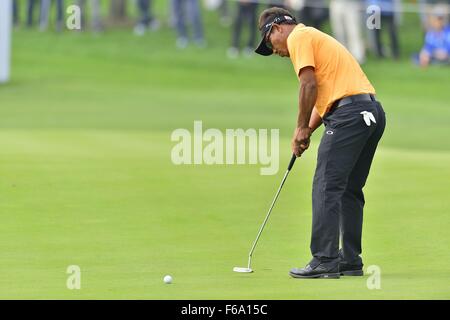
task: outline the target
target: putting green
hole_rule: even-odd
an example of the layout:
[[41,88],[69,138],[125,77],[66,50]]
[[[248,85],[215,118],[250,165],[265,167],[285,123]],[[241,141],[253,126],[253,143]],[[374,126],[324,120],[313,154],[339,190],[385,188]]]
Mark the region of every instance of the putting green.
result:
[[[233,266],[246,266],[248,252],[290,158],[289,141],[295,121],[297,84],[288,60],[256,58],[228,60],[225,55],[224,37],[209,40],[211,48],[203,50],[189,47],[184,51],[175,51],[172,33],[167,30],[137,38],[122,30],[101,35],[41,33],[19,30],[14,35],[13,82],[0,88],[0,193],[1,231],[0,298],[51,298],[74,299],[88,298],[187,299],[407,299],[450,299],[449,215],[450,159],[448,70],[435,68],[425,71],[414,67],[406,60],[395,63],[371,61],[364,67],[386,109],[388,125],[367,184],[363,244],[365,266],[376,265],[381,269],[381,290],[368,290],[368,276],[335,280],[299,280],[288,277],[289,268],[309,262],[309,243],[311,223],[311,183],[320,133],[314,135],[311,149],[295,164],[254,255],[252,274],[232,273]],[[280,170],[276,176],[260,176],[259,165],[175,166],[170,162],[170,133],[177,128],[192,128],[194,120],[202,120],[205,128],[280,128]],[[66,269],[70,264],[81,267],[81,290],[68,290]],[[162,278],[168,273],[173,277],[173,284],[165,285]],[[215,26],[218,33],[225,30]]]

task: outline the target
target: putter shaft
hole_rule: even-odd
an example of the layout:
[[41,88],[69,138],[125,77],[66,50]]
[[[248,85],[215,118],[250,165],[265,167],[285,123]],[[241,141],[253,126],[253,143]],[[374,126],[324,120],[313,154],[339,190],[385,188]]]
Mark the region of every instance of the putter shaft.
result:
[[252,268],[251,267],[251,261],[252,255],[264,228],[270,216],[272,210],[278,197],[285,182],[289,173],[292,168],[294,163],[295,163],[296,158],[295,154],[293,154],[290,162],[279,187],[273,200],[270,207],[268,212],[260,228],[256,238],[249,253],[248,264],[248,269]]

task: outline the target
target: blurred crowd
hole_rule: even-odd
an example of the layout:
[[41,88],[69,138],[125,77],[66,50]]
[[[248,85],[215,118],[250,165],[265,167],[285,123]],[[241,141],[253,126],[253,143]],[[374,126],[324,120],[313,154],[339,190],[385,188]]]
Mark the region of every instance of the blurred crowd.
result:
[[[413,57],[413,61],[422,66],[433,64],[450,64],[450,35],[449,16],[450,0],[413,0],[407,1],[395,0],[129,0],[112,0],[108,1],[94,0],[13,0],[13,21],[16,26],[23,25],[30,28],[36,25],[42,32],[49,28],[50,21],[54,21],[56,31],[62,31],[65,27],[66,9],[68,5],[78,5],[81,10],[82,30],[90,28],[95,32],[102,32],[105,27],[103,13],[107,4],[111,20],[130,20],[127,16],[128,2],[132,2],[138,12],[133,31],[138,36],[142,36],[148,31],[156,31],[166,23],[176,31],[176,46],[181,49],[186,48],[190,43],[199,47],[207,47],[203,22],[202,9],[217,11],[219,23],[229,28],[231,32],[230,43],[227,54],[229,58],[236,58],[240,56],[251,56],[259,35],[257,27],[258,13],[267,7],[277,6],[289,9],[297,18],[298,22],[321,29],[329,23],[333,36],[345,46],[361,64],[365,62],[367,51],[372,51],[376,57],[399,59],[401,51],[398,28],[400,24],[405,5],[412,5],[420,16],[421,26],[417,26],[417,34],[423,37],[423,46]],[[369,28],[366,23],[374,11],[370,11],[371,5],[381,9],[380,14],[381,28]],[[163,1],[168,7],[168,22],[154,15],[154,4],[159,1]],[[388,45],[382,42],[385,38],[389,38]],[[20,12],[25,12],[25,16],[22,20]],[[55,18],[50,17],[55,11]]]

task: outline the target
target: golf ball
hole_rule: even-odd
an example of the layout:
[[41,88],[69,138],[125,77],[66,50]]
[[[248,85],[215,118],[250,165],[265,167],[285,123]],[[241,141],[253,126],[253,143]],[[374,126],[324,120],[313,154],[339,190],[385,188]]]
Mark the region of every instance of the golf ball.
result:
[[164,282],[167,284],[171,284],[172,282],[172,277],[170,275],[166,275],[164,278]]

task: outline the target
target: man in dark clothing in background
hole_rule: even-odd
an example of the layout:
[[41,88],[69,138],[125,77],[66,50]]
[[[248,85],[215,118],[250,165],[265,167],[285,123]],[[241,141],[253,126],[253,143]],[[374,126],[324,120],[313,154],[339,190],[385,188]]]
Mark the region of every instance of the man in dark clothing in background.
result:
[[243,24],[247,24],[249,31],[249,36],[248,41],[246,47],[244,51],[246,55],[252,54],[254,49],[253,48],[255,44],[256,34],[256,25],[258,2],[257,0],[239,0],[237,3],[237,14],[233,24],[232,43],[231,47],[228,50],[228,54],[229,58],[235,58],[238,56],[240,48],[240,42],[243,29]]

